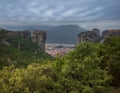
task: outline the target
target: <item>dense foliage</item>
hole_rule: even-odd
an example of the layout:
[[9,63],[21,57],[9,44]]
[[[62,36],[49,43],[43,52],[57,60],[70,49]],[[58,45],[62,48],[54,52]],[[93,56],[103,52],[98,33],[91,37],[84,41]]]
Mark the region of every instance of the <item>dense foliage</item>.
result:
[[[115,88],[120,88],[120,37],[115,37],[111,38],[107,38],[104,42],[105,43],[89,43],[89,42],[79,45],[76,49],[65,56],[61,58],[57,56],[56,60],[43,60],[37,60],[36,64],[36,59],[39,54],[33,57],[31,56],[33,52],[32,49],[37,46],[30,46],[31,51],[29,51],[29,48],[27,48],[30,42],[29,43],[23,40],[20,42],[26,42],[28,45],[25,46],[18,51],[18,50],[14,48],[15,47],[16,47],[15,43],[17,39],[13,40],[9,39],[11,43],[14,42],[13,48],[9,48],[11,47],[1,44],[0,52],[1,51],[6,54],[8,52],[9,52],[10,58],[15,57],[18,62],[19,61],[23,63],[21,64],[26,64],[23,62],[27,61],[29,63],[24,67],[19,67],[19,62],[13,65],[4,67],[3,68],[0,72],[0,93],[114,93]],[[0,65],[3,64],[7,60],[3,58],[5,55],[0,54]],[[28,52],[28,56],[21,56],[23,55],[27,55]],[[28,51],[26,52],[27,53],[21,51]],[[31,62],[32,59],[32,64]],[[18,56],[18,60],[17,59]]]
[[110,74],[111,74],[113,78],[112,81],[113,81],[112,84],[114,87],[119,88],[120,86],[120,37],[114,37],[110,38],[107,38],[102,45],[100,49],[101,49],[102,56],[103,58],[101,64],[102,62],[102,67],[108,71],[109,73]]

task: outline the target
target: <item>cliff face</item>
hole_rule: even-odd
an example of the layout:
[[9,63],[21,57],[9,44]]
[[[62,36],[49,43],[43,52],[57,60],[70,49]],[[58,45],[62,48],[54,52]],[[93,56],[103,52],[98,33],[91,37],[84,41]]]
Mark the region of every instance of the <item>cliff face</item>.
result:
[[9,36],[14,37],[22,37],[26,39],[30,39],[31,37],[31,32],[29,31],[10,31],[8,34]]
[[[30,39],[31,38],[33,42],[39,45],[40,49],[46,50],[45,49],[45,44],[47,35],[46,34],[44,31],[35,31],[33,32],[33,36],[31,36],[31,32],[29,31],[8,31],[7,34],[7,36],[14,37],[23,37],[25,39]],[[18,49],[20,49],[20,45],[21,45],[18,41]],[[5,41],[5,40],[4,39],[4,41]]]
[[100,31],[97,29],[93,29],[92,31],[88,31],[79,33],[78,36],[78,42],[79,44],[87,41],[92,42],[103,42],[105,38],[115,36],[120,36],[120,29],[118,30],[107,30],[103,31],[101,35],[100,36]]
[[43,31],[34,31],[33,34],[32,38],[33,42],[38,44],[41,49],[45,50],[45,44],[47,36],[45,32]]
[[88,31],[79,33],[78,36],[78,43],[82,43],[87,41],[92,42],[96,42],[100,40],[100,33],[99,29],[93,29],[92,31]]
[[120,29],[118,30],[107,30],[103,31],[101,36],[102,38],[102,39],[113,36],[120,36]]

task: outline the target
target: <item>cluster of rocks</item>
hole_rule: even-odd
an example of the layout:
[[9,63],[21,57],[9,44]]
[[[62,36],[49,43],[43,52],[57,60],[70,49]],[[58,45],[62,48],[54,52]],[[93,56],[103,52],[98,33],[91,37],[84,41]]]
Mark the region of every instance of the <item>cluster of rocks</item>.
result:
[[80,44],[87,41],[92,42],[103,42],[105,38],[115,36],[120,36],[120,29],[118,30],[107,30],[103,31],[101,35],[100,34],[100,30],[96,28],[91,31],[82,32],[78,34],[78,44]]
[[[101,35],[100,34],[100,30],[96,28],[91,31],[82,32],[78,34],[78,43],[80,44],[87,41],[92,42],[100,42],[104,41],[105,38],[113,36],[120,36],[120,30],[107,30],[103,31]],[[9,31],[8,35],[12,37],[22,37],[26,39],[30,39],[31,38],[33,42],[39,45],[40,49],[41,49],[45,50],[45,46],[46,40],[47,37],[46,32],[42,31],[34,31],[31,35],[31,32],[29,31]],[[20,45],[19,43],[18,45]]]
[[9,31],[8,35],[12,37],[22,37],[26,39],[30,39],[31,38],[33,42],[39,45],[40,49],[43,49],[44,51],[45,47],[45,44],[47,36],[45,32],[43,31],[34,31],[31,35],[31,32],[29,31]]

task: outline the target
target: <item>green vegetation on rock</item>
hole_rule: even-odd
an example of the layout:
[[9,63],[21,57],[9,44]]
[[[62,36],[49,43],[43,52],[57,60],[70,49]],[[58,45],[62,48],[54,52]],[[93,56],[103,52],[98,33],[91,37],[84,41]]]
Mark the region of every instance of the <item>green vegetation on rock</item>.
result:
[[33,40],[29,39],[25,39],[21,37],[12,37],[8,35],[8,31],[4,30],[3,29],[0,33],[0,68],[2,68],[4,66],[12,65],[12,64],[16,66],[17,67],[24,67],[31,63],[38,62],[40,61],[38,60],[52,60],[53,58],[42,50],[40,49],[38,45],[31,41]]

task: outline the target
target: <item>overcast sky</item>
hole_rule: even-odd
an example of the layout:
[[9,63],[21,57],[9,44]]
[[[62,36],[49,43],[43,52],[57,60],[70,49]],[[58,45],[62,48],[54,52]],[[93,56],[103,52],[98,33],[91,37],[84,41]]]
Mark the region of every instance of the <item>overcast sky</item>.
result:
[[0,0],[0,25],[52,25],[71,24],[76,24],[85,28],[90,28],[97,27],[101,29],[112,29],[117,28],[117,30],[120,26],[120,0]]

